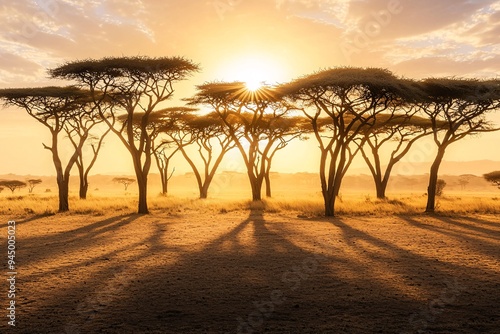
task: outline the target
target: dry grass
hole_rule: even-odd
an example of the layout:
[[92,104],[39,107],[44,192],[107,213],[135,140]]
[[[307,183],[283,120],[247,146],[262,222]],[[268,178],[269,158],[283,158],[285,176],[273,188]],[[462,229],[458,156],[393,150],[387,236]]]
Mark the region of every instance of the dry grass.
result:
[[[261,202],[254,202],[240,198],[224,198],[201,200],[192,198],[152,196],[149,199],[149,207],[153,213],[157,211],[174,215],[189,211],[194,211],[202,213],[224,213],[236,211],[261,210],[272,213],[289,212],[294,212],[298,215],[309,217],[315,217],[322,216],[324,211],[322,200],[320,196],[312,196],[308,198],[290,198],[282,197],[270,199],[266,199]],[[409,215],[420,214],[425,210],[426,196],[409,194],[395,196],[385,200],[374,199],[368,195],[351,194],[338,197],[336,205],[336,212],[340,215],[373,215],[377,216],[392,215]],[[453,196],[445,196],[438,198],[436,205],[437,212],[443,214],[500,214],[500,198],[486,194],[481,195]],[[104,215],[111,212],[116,213],[133,213],[136,209],[136,199],[135,195],[119,196],[91,196],[86,200],[81,200],[76,196],[70,196],[70,203],[71,213],[94,215]],[[0,196],[0,214],[7,215],[52,215],[57,213],[57,195],[42,195]]]

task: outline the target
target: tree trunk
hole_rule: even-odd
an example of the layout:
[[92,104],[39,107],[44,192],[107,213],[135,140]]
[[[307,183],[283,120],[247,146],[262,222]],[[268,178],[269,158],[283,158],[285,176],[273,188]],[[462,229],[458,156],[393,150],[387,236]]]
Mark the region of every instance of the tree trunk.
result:
[[265,179],[266,193],[266,197],[270,198],[272,197],[271,186],[270,175],[267,173],[266,172]]
[[377,198],[380,199],[386,199],[386,190],[388,182],[386,181],[375,178],[375,182]]
[[208,197],[208,185],[206,182],[202,185],[204,186],[199,187],[199,191],[200,195],[199,198],[202,199],[207,199]]
[[428,197],[427,204],[425,212],[432,213],[435,211],[435,203],[437,183],[438,177],[438,173],[440,165],[445,153],[445,147],[439,147],[437,155],[431,167],[430,172],[428,190],[427,188]]
[[64,177],[62,176],[58,176],[57,179],[58,188],[59,202],[59,212],[65,212],[69,211],[69,179],[64,179]]
[[332,194],[331,194],[327,191],[323,191],[323,195],[325,210],[325,216],[328,217],[334,217],[334,211],[336,196]]
[[252,200],[255,201],[261,201],[262,199],[261,193],[263,181],[263,177],[259,176],[255,176],[249,173],[249,179],[251,184],[252,196]]
[[168,194],[168,180],[167,178],[163,179],[162,177],[162,194],[163,196],[167,196]]
[[383,184],[381,183],[376,183],[376,195],[378,199],[385,199],[386,197],[385,192],[386,190]]
[[86,199],[87,197],[88,186],[88,181],[84,173],[83,166],[80,169],[80,165],[78,165],[79,175],[79,198],[82,199]]
[[81,199],[87,199],[88,186],[89,186],[87,181],[85,180],[80,180],[79,197]]
[[168,180],[169,182],[168,173],[168,163],[167,161],[165,168],[161,169],[160,170],[161,181],[162,187],[162,195],[165,196],[168,194]]
[[137,173],[137,178],[139,195],[138,212],[140,214],[149,214],[149,212],[147,202],[147,175],[145,175],[141,173]]

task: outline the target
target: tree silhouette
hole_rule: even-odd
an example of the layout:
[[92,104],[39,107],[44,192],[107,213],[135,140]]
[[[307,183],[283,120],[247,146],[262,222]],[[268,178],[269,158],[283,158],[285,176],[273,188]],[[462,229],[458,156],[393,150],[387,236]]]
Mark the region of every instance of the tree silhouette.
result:
[[269,116],[276,122],[286,117],[291,108],[283,102],[274,88],[265,86],[255,91],[250,91],[244,82],[221,83],[210,83],[198,86],[198,92],[191,100],[190,104],[202,104],[210,106],[222,120],[228,135],[232,138],[244,161],[251,186],[252,200],[259,201],[263,198],[261,192],[265,176],[275,150],[282,144],[278,136],[269,136],[262,125]]
[[423,99],[420,104],[421,112],[431,120],[434,141],[437,147],[437,153],[430,171],[426,212],[434,212],[439,168],[445,154],[446,149],[452,144],[470,135],[498,130],[486,118],[486,114],[495,110],[500,106],[500,80],[483,81],[468,79],[431,78],[424,80],[420,83],[423,93]]
[[[99,115],[95,106],[87,108],[82,108],[80,113],[74,115],[71,121],[65,123],[64,130],[77,153],[77,158],[75,162],[79,173],[79,199],[86,199],[89,185],[88,180],[88,176],[96,161],[106,135],[110,132],[110,128],[100,129],[99,127],[104,121]],[[84,141],[90,149],[90,153],[84,154],[84,147],[79,144]],[[111,107],[103,100],[102,109]],[[87,166],[85,163],[85,155],[91,157]]]
[[29,193],[32,193],[35,186],[43,182],[42,181],[41,179],[28,179],[27,182]]
[[[375,185],[377,198],[382,199],[386,198],[386,191],[390,176],[394,167],[409,151],[414,143],[423,137],[432,133],[430,121],[424,118],[415,116],[416,109],[411,105],[395,105],[392,113],[376,115],[374,125],[370,127],[364,127],[355,142],[358,144],[363,158],[367,164],[373,177]],[[381,151],[388,146],[390,151],[388,158],[384,164]]]
[[268,153],[264,158],[266,161],[266,166],[264,178],[265,183],[266,197],[272,197],[271,181],[270,177],[272,162],[277,152],[285,148],[293,140],[297,138],[303,140],[307,138],[305,135],[313,130],[309,124],[308,120],[303,117],[295,116],[288,116],[276,118],[271,115],[265,115],[258,124],[259,132],[270,141],[276,143],[276,145],[272,146]]
[[[211,114],[197,116],[191,115],[187,115],[182,120],[179,127],[166,132],[177,146],[192,169],[195,175],[198,187],[200,200],[208,198],[208,190],[217,170],[221,163],[223,158],[228,151],[235,147],[234,138],[226,134],[225,124],[216,112]],[[195,155],[189,153],[189,147],[192,147],[198,153]]]
[[27,184],[25,182],[17,180],[0,180],[0,186],[9,188],[13,194],[16,189],[19,189],[27,186]]
[[[149,213],[147,202],[147,181],[152,161],[153,149],[151,134],[149,130],[149,118],[152,112],[162,103],[171,98],[174,92],[173,83],[184,79],[189,75],[199,69],[197,65],[183,58],[175,57],[148,58],[144,57],[123,57],[119,58],[106,58],[98,60],[89,60],[70,62],[50,71],[52,77],[77,81],[83,87],[88,88],[91,92],[102,91],[103,95],[93,95],[94,102],[101,117],[118,137],[131,154],[139,192],[138,213],[144,214]],[[109,98],[115,102],[112,108],[102,109],[102,102]],[[135,113],[142,113],[139,127],[134,126],[134,117]],[[128,116],[125,121],[118,121],[118,117],[124,114]]]
[[129,185],[135,182],[135,179],[123,177],[115,177],[117,178],[113,178],[113,181],[124,185],[124,190],[127,191]]
[[89,100],[90,92],[85,90],[70,86],[71,87],[50,87],[38,88],[4,89],[0,90],[0,97],[4,100],[6,105],[17,106],[25,109],[29,115],[48,128],[51,134],[51,142],[50,146],[43,144],[43,147],[51,152],[54,165],[56,172],[59,200],[59,212],[69,211],[69,182],[70,172],[78,157],[79,152],[85,143],[86,137],[80,138],[74,151],[69,158],[65,166],[63,164],[59,153],[60,147],[59,135],[63,132],[66,125],[73,120],[75,116],[85,111],[89,106]]
[[461,187],[462,190],[464,190],[469,183],[471,178],[475,176],[474,175],[468,174],[462,174],[464,175],[460,175],[459,178],[458,182]]
[[445,186],[446,188],[447,183],[442,179],[438,179],[437,181],[436,188],[436,196],[441,197],[443,193]]
[[484,179],[489,182],[497,186],[500,190],[500,171],[494,171],[483,175]]
[[322,71],[296,80],[284,85],[280,89],[282,93],[302,110],[311,123],[314,134],[320,149],[320,178],[326,216],[334,216],[335,201],[340,189],[342,180],[359,148],[354,144],[354,140],[358,137],[365,127],[371,127],[375,123],[376,115],[382,113],[390,107],[390,101],[395,97],[404,95],[407,88],[404,84],[388,71],[381,69],[337,68]]
[[[177,142],[171,139],[171,134],[180,132],[183,138],[189,135],[181,131],[186,118],[193,117],[192,113],[199,109],[184,107],[171,107],[152,112],[149,117],[147,127],[148,134],[151,139],[151,150],[156,162],[160,175],[162,187],[162,194],[167,196],[168,190],[168,183],[174,172],[169,170],[170,161],[182,146],[190,143]],[[134,113],[133,121],[135,134],[135,138],[140,138],[141,132],[141,123],[143,120],[143,112]],[[122,122],[127,121],[129,115],[121,115],[117,118]]]

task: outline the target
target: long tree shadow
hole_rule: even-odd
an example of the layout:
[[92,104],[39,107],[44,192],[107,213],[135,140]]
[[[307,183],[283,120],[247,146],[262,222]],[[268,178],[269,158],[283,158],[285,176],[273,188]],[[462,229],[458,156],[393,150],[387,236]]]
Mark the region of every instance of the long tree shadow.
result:
[[[103,332],[132,333],[150,332],[177,333],[207,332],[212,333],[233,332],[250,329],[256,331],[280,328],[283,323],[293,327],[295,314],[302,312],[311,315],[321,313],[317,307],[314,292],[318,287],[315,276],[323,277],[328,274],[325,267],[316,260],[315,254],[305,251],[277,233],[269,229],[261,211],[254,210],[242,221],[229,231],[208,243],[201,250],[174,249],[179,258],[172,264],[164,259],[169,251],[161,239],[165,229],[158,229],[146,236],[143,243],[150,245],[125,261],[110,261],[104,270],[95,272],[90,281],[74,285],[52,296],[37,311],[37,317],[49,319],[54,308],[58,308],[66,323],[51,324],[54,332],[79,333]],[[153,263],[148,270],[131,273],[131,268],[145,261]],[[83,294],[91,297],[76,302],[73,297]],[[46,324],[37,328],[45,328]]]
[[[135,314],[126,319],[121,319],[121,324],[130,332],[135,332],[156,330],[166,333],[184,333],[203,332],[210,333],[261,332],[283,327],[283,323],[290,325],[297,314],[301,312],[297,307],[303,308],[302,312],[310,313],[317,312],[312,292],[314,291],[314,275],[319,276],[327,270],[318,264],[313,276],[310,272],[301,272],[303,261],[315,259],[314,255],[298,247],[278,233],[270,231],[261,210],[252,210],[248,217],[230,231],[210,242],[202,250],[191,253],[185,253],[176,265],[168,268],[159,268],[146,276],[141,286],[141,294],[126,295],[120,303],[131,306],[138,305],[145,307],[144,312]],[[297,273],[293,273],[294,268],[301,268]]]
[[[285,216],[282,223],[268,222],[261,211],[253,209],[245,219],[230,225],[230,229],[196,248],[170,245],[168,232],[173,224],[179,224],[176,218],[148,221],[143,234],[122,242],[114,240],[117,245],[112,250],[91,256],[82,262],[47,271],[54,276],[65,275],[65,271],[78,271],[87,278],[77,277],[74,283],[50,291],[42,301],[23,315],[19,332],[24,333],[232,333],[395,333],[429,330],[436,332],[488,332],[499,322],[493,319],[495,308],[486,309],[487,305],[500,306],[492,281],[485,273],[472,272],[465,266],[455,263],[440,261],[397,245],[389,239],[378,237],[354,227],[342,219],[327,221],[324,226],[332,236],[320,242],[311,234],[302,234],[291,228]],[[78,245],[69,245],[73,251],[90,251],[85,245],[105,242],[110,233],[118,234],[130,224],[127,217],[116,218],[94,223],[62,235]],[[443,291],[455,299],[429,316],[428,303],[436,301],[444,306]],[[479,288],[487,289],[493,295],[485,300],[479,300]],[[34,264],[55,255],[52,250],[32,260]],[[55,309],[60,315],[55,323],[51,320]],[[48,240],[34,238],[29,242],[44,242]],[[420,225],[417,230],[430,228]],[[471,325],[472,317],[479,319]],[[324,222],[310,221],[316,225]],[[410,241],[412,236],[402,236]]]
[[416,228],[426,231],[431,231],[456,240],[462,242],[467,243],[467,247],[483,254],[490,257],[491,253],[490,249],[498,249],[498,243],[500,239],[500,229],[495,230],[494,228],[484,228],[476,225],[476,220],[473,218],[460,218],[470,222],[468,223],[464,223],[455,218],[433,215],[432,218],[446,224],[442,226],[430,223],[423,223],[416,219],[411,217],[403,216],[400,217],[403,221]]

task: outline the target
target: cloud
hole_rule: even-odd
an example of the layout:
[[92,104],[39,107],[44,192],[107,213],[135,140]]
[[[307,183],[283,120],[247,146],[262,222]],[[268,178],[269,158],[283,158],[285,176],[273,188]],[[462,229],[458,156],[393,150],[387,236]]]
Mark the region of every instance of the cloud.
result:
[[[67,60],[126,55],[176,55],[185,56],[201,63],[207,71],[228,59],[244,53],[259,52],[272,54],[290,64],[294,77],[301,71],[310,71],[340,65],[387,67],[416,72],[404,65],[419,61],[425,74],[440,68],[447,62],[451,64],[469,63],[478,65],[465,66],[472,72],[477,69],[481,75],[497,71],[495,57],[499,54],[500,24],[500,5],[494,0],[424,0],[419,2],[407,0],[376,0],[366,1],[344,0],[215,0],[211,1],[101,0],[36,0],[13,2],[0,6],[0,47],[7,54],[23,58],[27,63],[15,67],[3,66],[3,83],[15,80],[16,75],[37,75],[42,72],[34,71],[32,66],[44,67],[53,66]],[[397,13],[391,12],[395,4],[402,8]],[[446,73],[454,69],[464,71],[448,65]],[[208,80],[211,73],[205,73]]]
[[37,71],[41,68],[39,65],[24,58],[18,55],[7,53],[0,53],[0,69],[8,71],[14,71],[25,74]]
[[391,68],[397,73],[406,75],[414,78],[437,77],[447,77],[451,76],[464,77],[494,77],[498,74],[498,70],[500,67],[500,55],[488,59],[464,61],[455,60],[445,57],[424,57],[403,61]]

